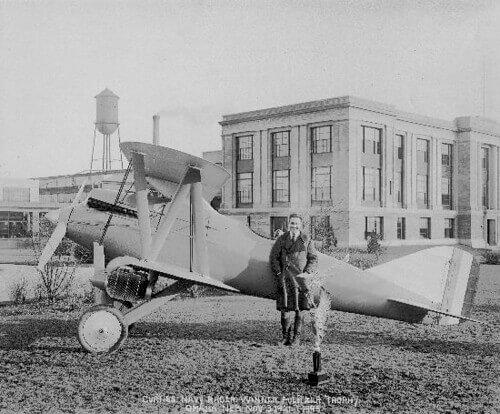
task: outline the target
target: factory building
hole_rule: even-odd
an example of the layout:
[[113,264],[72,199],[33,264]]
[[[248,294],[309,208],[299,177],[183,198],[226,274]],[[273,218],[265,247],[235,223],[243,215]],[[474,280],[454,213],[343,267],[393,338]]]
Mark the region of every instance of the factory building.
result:
[[0,181],[0,263],[13,262],[28,262],[33,260],[33,250],[31,234],[39,232],[39,226],[40,220],[46,212],[58,208],[56,204],[40,201],[38,181],[33,179],[12,179],[2,178]]
[[446,121],[401,111],[390,105],[347,96],[222,116],[223,165],[233,176],[223,187],[221,212],[246,220],[258,233],[269,236],[278,228],[286,228],[288,213],[297,212],[305,218],[306,229],[315,237],[317,226],[331,226],[340,246],[366,246],[366,239],[374,233],[381,235],[385,245],[424,244],[449,244],[460,243],[480,248],[489,248],[497,246],[500,216],[499,166],[500,124],[488,119],[467,116]]
[[40,201],[59,204],[59,208],[65,204],[69,204],[73,201],[82,185],[84,185],[83,197],[89,193],[92,188],[101,188],[115,190],[119,189],[124,174],[124,170],[109,170],[90,173],[86,172],[74,174],[42,177],[35,178],[39,181]]
[[82,184],[85,183],[83,198],[92,188],[119,189],[123,175],[123,170],[106,171],[108,172],[84,173],[33,178],[29,179],[0,179],[0,263],[27,263],[36,261],[32,236],[38,234],[40,227],[40,222],[46,213],[52,210],[57,210],[70,204],[76,196]]

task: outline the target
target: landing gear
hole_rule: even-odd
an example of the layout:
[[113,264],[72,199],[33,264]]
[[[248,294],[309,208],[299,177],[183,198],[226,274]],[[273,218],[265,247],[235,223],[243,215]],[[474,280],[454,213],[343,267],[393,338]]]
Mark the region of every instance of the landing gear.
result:
[[117,350],[121,346],[128,336],[128,327],[125,323],[122,315],[120,311],[112,307],[104,305],[99,305],[90,309],[83,314],[80,320],[78,328],[78,338],[83,348],[92,353],[113,352]]
[[[113,301],[113,306],[120,311],[120,313],[124,314],[127,310],[132,309],[134,305],[132,303],[127,301],[123,302],[117,301]],[[130,332],[134,329],[135,325],[135,323],[131,323],[133,324],[128,325],[128,332]]]

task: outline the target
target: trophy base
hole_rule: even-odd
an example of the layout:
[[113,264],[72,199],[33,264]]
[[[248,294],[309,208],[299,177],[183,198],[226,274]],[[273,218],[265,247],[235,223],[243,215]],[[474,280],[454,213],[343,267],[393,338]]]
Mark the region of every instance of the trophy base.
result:
[[310,372],[308,375],[308,384],[312,386],[316,386],[320,385],[329,381],[329,378],[327,374],[322,372]]

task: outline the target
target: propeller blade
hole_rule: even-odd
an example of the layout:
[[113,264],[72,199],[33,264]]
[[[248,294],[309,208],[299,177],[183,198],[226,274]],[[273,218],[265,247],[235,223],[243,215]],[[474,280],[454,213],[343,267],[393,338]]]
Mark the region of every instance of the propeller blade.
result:
[[38,265],[38,268],[41,272],[52,256],[64,237],[66,233],[66,223],[60,222],[56,227],[50,238],[47,243],[40,257]]
[[57,215],[58,219],[58,223],[54,231],[48,241],[40,257],[39,262],[37,268],[41,271],[43,271],[45,266],[48,262],[61,242],[64,237],[66,233],[67,226],[73,207],[67,207],[60,210]]
[[76,206],[77,204],[81,202],[81,197],[84,191],[85,185],[86,185],[88,180],[86,178],[82,184],[79,189],[79,190],[72,203],[72,207]]

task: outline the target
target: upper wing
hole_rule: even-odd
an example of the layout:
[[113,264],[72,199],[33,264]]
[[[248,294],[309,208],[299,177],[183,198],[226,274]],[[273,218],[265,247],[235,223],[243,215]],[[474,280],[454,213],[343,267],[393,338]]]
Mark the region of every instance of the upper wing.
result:
[[[172,184],[178,184],[182,179],[188,166],[200,168],[201,174],[201,181],[203,185],[203,196],[210,202],[231,175],[222,167],[212,163],[207,160],[182,152],[169,148],[141,142],[122,142],[120,147],[127,159],[130,160],[132,152],[137,152],[144,155],[144,170],[149,182],[166,196],[170,198],[173,194],[171,190],[177,188]],[[158,185],[160,180],[166,181],[171,184],[163,185]]]
[[120,266],[129,266],[135,269],[158,272],[162,274],[163,276],[178,280],[186,280],[201,285],[214,287],[223,290],[240,293],[238,290],[217,280],[199,273],[188,271],[181,267],[165,263],[160,263],[152,261],[141,260],[131,257],[120,257],[113,260],[108,264],[107,270]]

